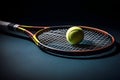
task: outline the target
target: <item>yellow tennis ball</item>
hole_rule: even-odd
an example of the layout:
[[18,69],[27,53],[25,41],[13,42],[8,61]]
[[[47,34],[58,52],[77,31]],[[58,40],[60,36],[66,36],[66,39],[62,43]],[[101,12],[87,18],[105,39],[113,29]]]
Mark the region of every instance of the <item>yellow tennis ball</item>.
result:
[[66,38],[69,43],[73,45],[75,44],[79,44],[84,38],[84,33],[82,28],[77,26],[72,26],[74,27],[70,27],[67,31],[66,34]]

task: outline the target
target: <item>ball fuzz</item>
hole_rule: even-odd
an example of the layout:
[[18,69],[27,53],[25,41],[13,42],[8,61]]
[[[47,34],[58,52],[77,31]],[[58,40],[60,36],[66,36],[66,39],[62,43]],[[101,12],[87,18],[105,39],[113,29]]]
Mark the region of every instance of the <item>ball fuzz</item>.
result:
[[69,43],[73,45],[78,44],[84,39],[84,33],[82,29],[83,28],[81,28],[77,26],[72,26],[74,27],[71,27],[67,30],[66,35],[66,39]]

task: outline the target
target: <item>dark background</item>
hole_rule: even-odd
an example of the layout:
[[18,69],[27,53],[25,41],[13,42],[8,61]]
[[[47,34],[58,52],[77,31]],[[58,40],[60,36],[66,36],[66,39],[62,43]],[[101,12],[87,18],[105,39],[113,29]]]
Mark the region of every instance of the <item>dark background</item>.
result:
[[64,24],[70,24],[74,23],[86,25],[100,25],[117,26],[118,28],[120,15],[119,6],[119,2],[111,1],[101,2],[103,1],[89,1],[86,0],[82,1],[78,1],[80,2],[75,1],[71,1],[65,2],[59,1],[49,2],[35,1],[23,2],[17,1],[14,3],[8,1],[5,6],[3,2],[0,8],[1,10],[0,14],[1,12],[0,18],[3,20],[11,21],[17,23],[38,25],[43,25]]
[[[105,58],[95,59],[70,59],[62,58],[50,55],[45,53],[38,49],[34,43],[30,42],[30,41],[13,36],[7,34],[2,31],[0,33],[0,50],[1,48],[0,55],[0,61],[1,67],[0,65],[1,80],[22,80],[47,79],[58,79],[62,80],[67,79],[71,80],[69,79],[94,80],[119,80],[120,78],[120,56],[118,53],[117,55]],[[49,25],[47,26],[54,25],[72,25],[70,24],[77,25],[83,25],[95,27],[106,30],[114,36],[118,45],[120,42],[120,30],[119,26],[120,20],[120,14],[119,10],[120,4],[117,2],[108,1],[104,2],[100,1],[92,1],[94,2],[83,0],[85,1],[74,2],[76,1],[61,2],[63,1],[49,2],[33,1],[25,2],[15,1],[15,3],[7,1],[8,2],[2,2],[0,6],[0,20],[3,20],[12,22],[20,24],[33,25]]]

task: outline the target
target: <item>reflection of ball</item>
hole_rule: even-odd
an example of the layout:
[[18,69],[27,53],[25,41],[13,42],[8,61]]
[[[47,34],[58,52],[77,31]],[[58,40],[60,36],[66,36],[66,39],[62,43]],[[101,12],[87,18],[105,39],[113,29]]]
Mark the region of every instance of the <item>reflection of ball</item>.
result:
[[69,43],[73,45],[76,44],[80,43],[83,39],[84,37],[84,33],[82,29],[83,28],[81,28],[77,26],[72,26],[74,27],[69,28],[66,33],[66,38]]

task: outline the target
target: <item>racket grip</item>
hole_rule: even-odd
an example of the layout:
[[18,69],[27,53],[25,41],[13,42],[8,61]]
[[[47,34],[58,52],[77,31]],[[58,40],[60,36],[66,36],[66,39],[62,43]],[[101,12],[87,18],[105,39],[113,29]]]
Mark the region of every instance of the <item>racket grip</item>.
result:
[[0,21],[0,29],[5,30],[15,30],[15,26],[16,24],[10,22]]

